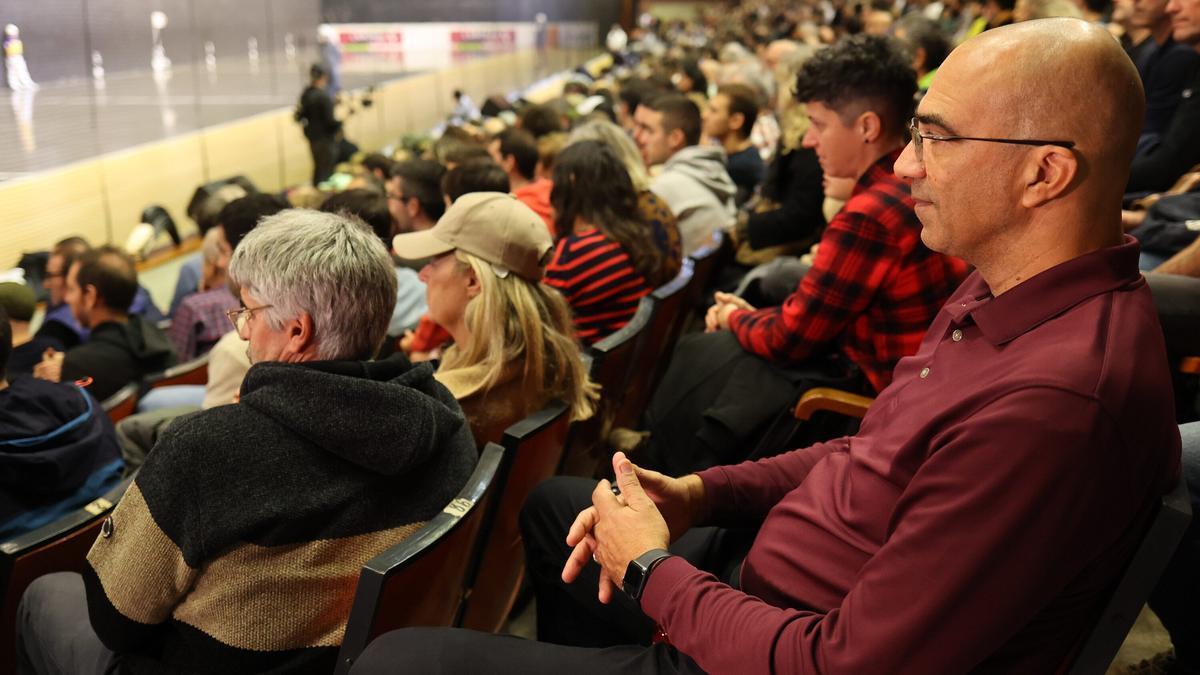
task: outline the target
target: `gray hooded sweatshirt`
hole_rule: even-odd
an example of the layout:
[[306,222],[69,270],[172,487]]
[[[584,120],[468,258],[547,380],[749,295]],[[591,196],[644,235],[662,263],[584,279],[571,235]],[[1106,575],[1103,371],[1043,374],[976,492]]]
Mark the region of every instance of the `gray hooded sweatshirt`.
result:
[[714,231],[732,228],[736,215],[734,199],[737,190],[726,169],[724,151],[716,146],[688,146],[675,153],[663,166],[662,173],[651,181],[650,189],[666,201],[677,220],[685,254],[689,254],[709,243]]

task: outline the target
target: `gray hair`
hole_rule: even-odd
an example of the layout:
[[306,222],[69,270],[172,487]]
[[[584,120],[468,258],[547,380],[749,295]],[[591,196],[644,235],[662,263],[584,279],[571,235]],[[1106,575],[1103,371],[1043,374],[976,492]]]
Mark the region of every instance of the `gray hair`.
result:
[[650,179],[641,156],[635,143],[621,127],[605,119],[591,121],[576,128],[570,134],[567,145],[588,140],[597,141],[611,148],[628,172],[634,188],[639,193],[649,188]]
[[271,308],[262,312],[272,329],[279,330],[283,323],[306,312],[312,317],[318,358],[324,360],[365,360],[373,357],[384,339],[396,300],[397,282],[388,251],[369,227],[356,218],[302,209],[290,209],[266,218],[242,240],[232,257],[228,274],[234,283]]

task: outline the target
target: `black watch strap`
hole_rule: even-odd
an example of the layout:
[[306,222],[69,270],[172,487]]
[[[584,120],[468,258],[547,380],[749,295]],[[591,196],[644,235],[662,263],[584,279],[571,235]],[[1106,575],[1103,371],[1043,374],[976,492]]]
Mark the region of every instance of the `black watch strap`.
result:
[[655,567],[668,558],[673,556],[670,552],[664,549],[653,549],[641,555],[629,563],[623,582],[623,591],[639,604],[648,580]]

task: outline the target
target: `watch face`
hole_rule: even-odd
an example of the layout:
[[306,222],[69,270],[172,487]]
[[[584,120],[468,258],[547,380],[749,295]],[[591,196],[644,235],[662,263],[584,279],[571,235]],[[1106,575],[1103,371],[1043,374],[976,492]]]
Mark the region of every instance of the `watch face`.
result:
[[622,586],[625,593],[635,600],[639,601],[649,573],[657,563],[671,555],[668,551],[661,549],[656,549],[647,552],[630,562],[627,567]]
[[629,563],[623,581],[623,588],[624,592],[634,599],[639,600],[641,595],[641,591],[645,578],[645,570],[636,559]]

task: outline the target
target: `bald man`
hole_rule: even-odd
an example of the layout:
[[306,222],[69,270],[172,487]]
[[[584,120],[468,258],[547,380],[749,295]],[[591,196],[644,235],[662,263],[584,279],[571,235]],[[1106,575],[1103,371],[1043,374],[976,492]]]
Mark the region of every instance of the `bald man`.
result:
[[[767,459],[674,479],[639,469],[619,452],[612,461],[620,496],[603,480],[578,502],[545,504],[546,487],[534,491],[521,516],[529,569],[535,588],[559,573],[578,610],[554,617],[576,633],[570,647],[462,632],[415,630],[387,634],[363,655],[353,673],[413,672],[866,673],[1056,672],[1085,637],[1141,539],[1162,495],[1178,481],[1180,448],[1161,336],[1149,293],[1137,269],[1137,245],[1120,233],[1119,196],[1141,123],[1139,80],[1132,64],[1105,30],[1078,20],[1051,19],[1001,28],[966,43],[947,59],[920,105],[912,141],[895,165],[911,183],[929,247],[971,261],[977,268],[936,317],[917,354],[898,363],[893,383],[875,400],[858,434]],[[738,573],[718,552],[724,544],[698,525],[760,528]],[[561,559],[531,555],[531,547],[557,525]],[[657,623],[671,643],[644,647]],[[578,513],[567,531],[561,514]]]

